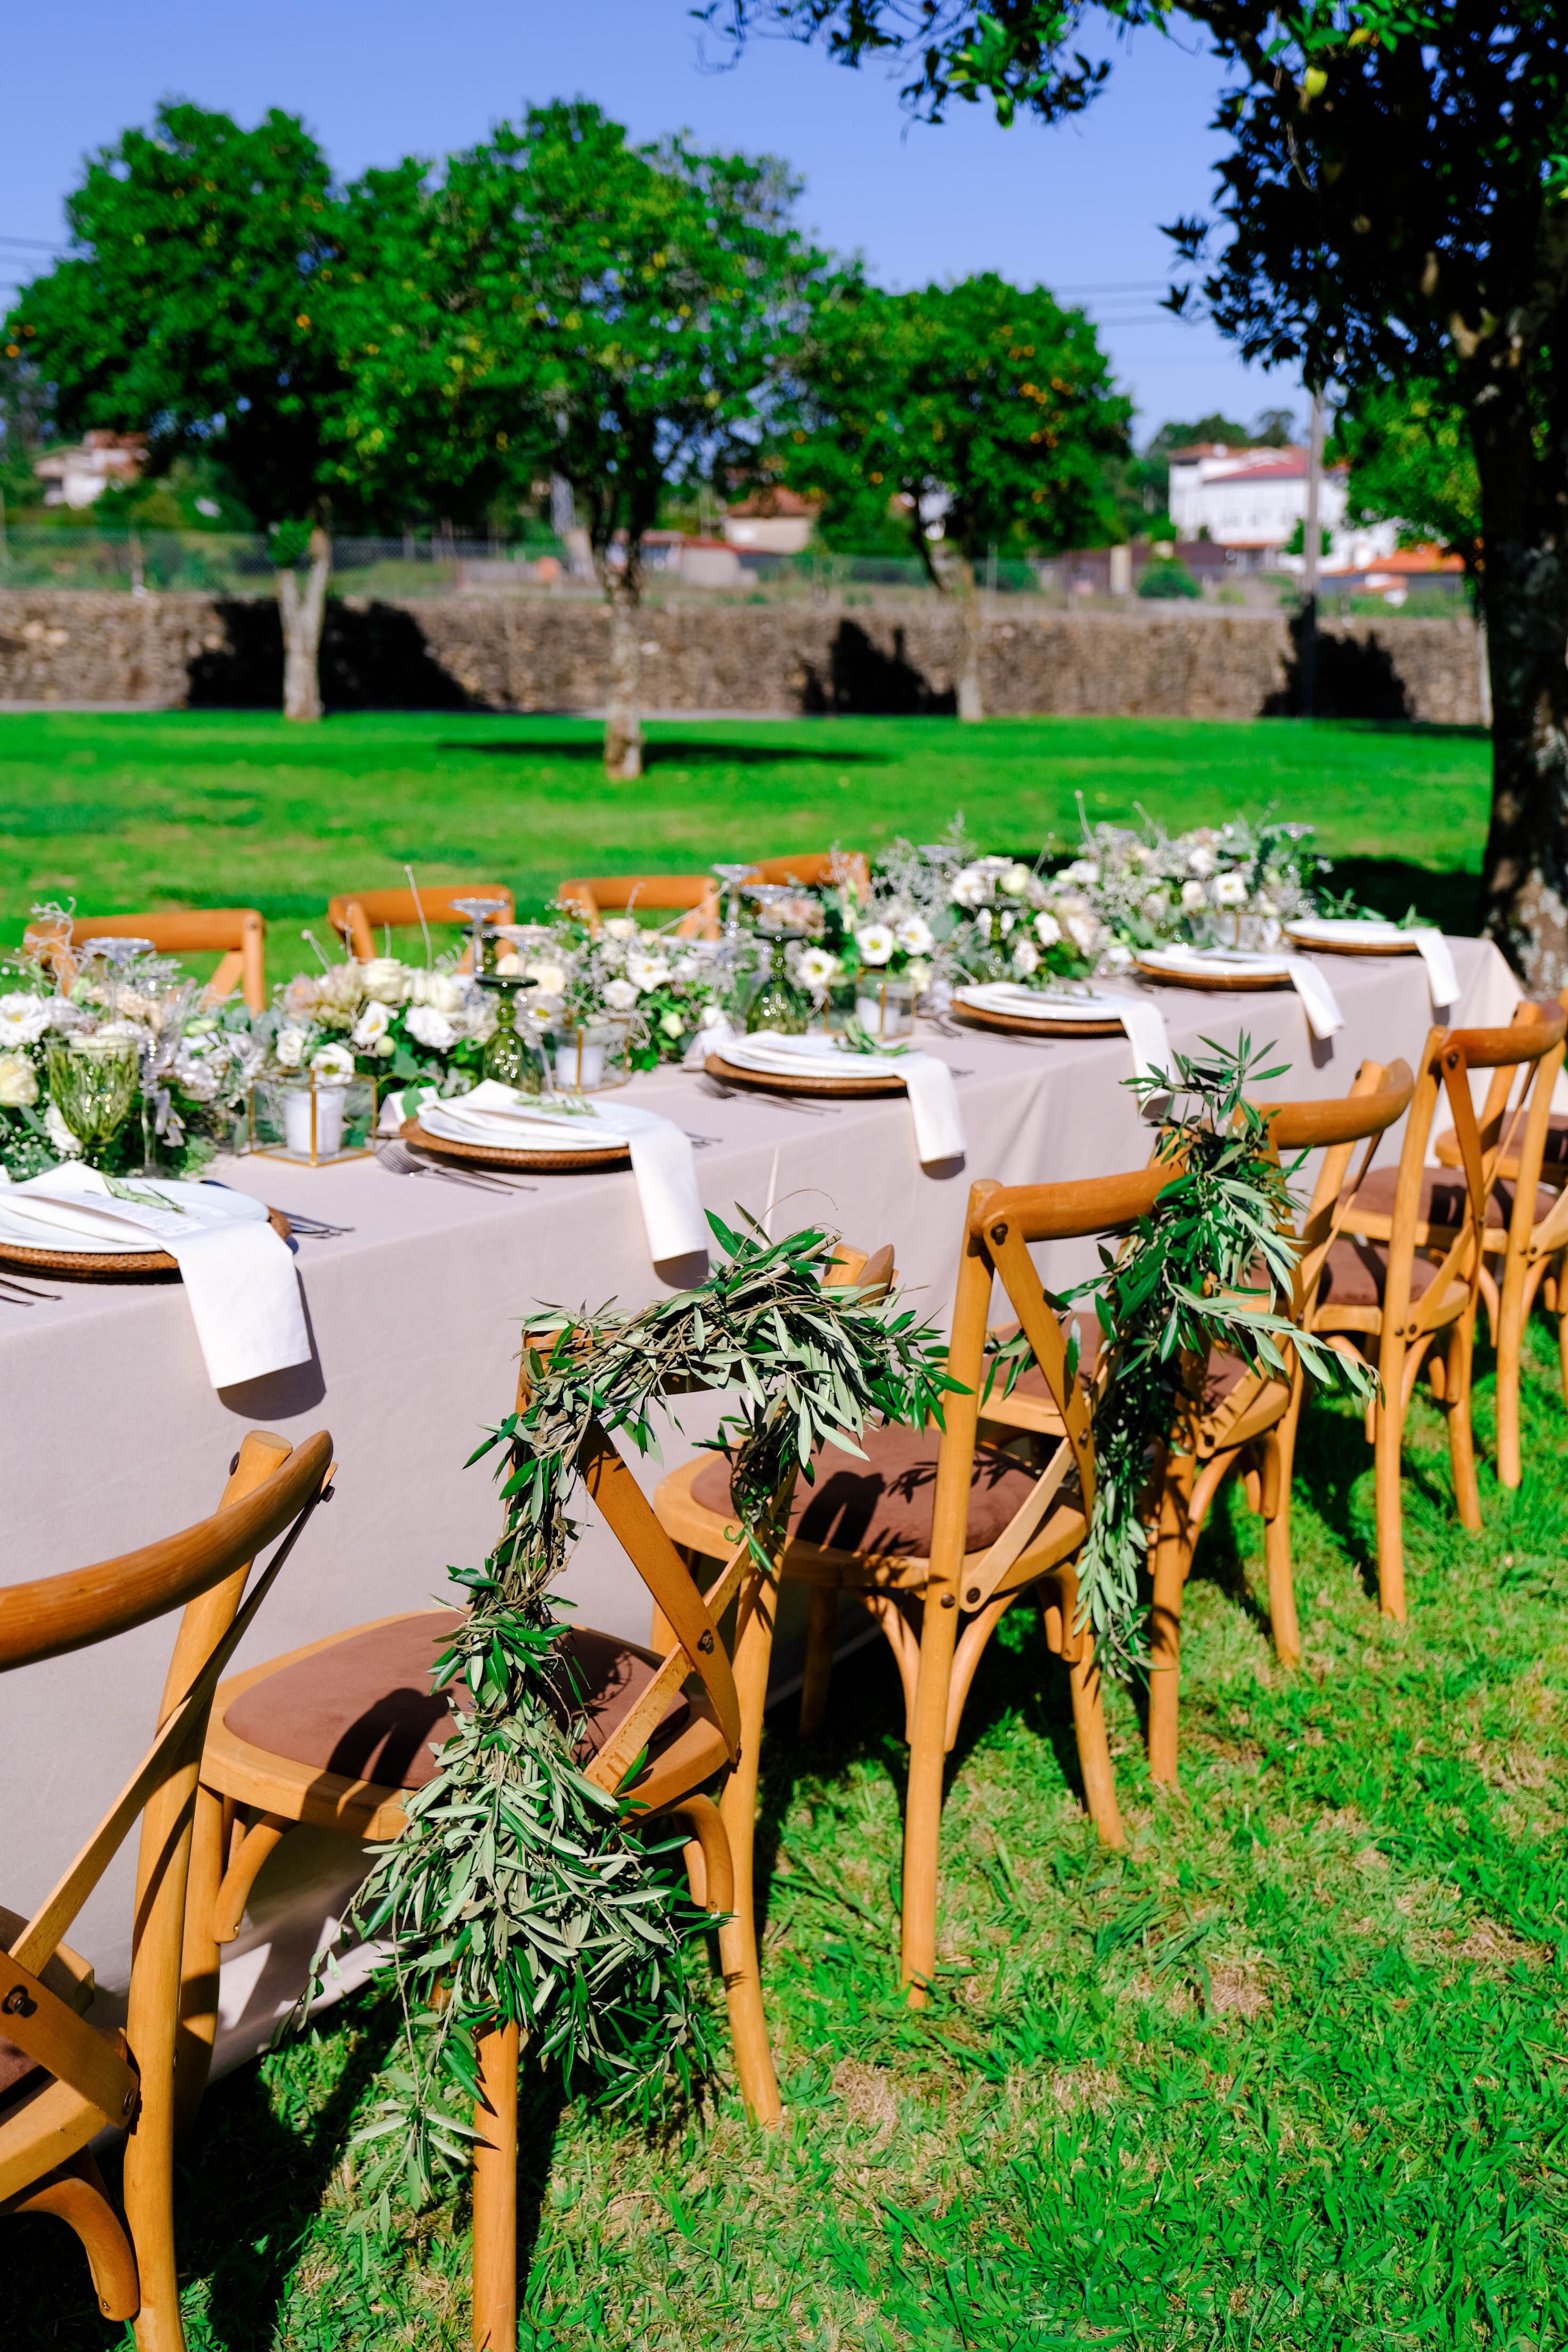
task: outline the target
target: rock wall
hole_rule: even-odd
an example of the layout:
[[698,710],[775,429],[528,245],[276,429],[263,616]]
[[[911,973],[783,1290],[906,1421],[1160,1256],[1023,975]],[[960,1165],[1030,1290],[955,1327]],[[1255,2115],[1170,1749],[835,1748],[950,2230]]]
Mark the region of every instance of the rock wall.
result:
[[[959,651],[958,615],[934,600],[928,607],[843,610],[801,603],[647,606],[642,620],[645,704],[667,711],[939,713],[952,711]],[[984,688],[992,712],[1247,718],[1290,714],[1298,706],[1298,648],[1284,615],[1135,604],[1124,613],[1025,612],[999,602],[988,626]],[[322,676],[330,707],[584,713],[603,705],[607,652],[607,619],[597,604],[479,594],[383,603],[346,597],[329,605]],[[0,703],[128,704],[150,707],[271,708],[281,698],[281,645],[271,600],[0,589]],[[1328,623],[1319,642],[1319,714],[1476,725],[1481,718],[1478,636],[1469,618],[1405,620],[1394,616]]]

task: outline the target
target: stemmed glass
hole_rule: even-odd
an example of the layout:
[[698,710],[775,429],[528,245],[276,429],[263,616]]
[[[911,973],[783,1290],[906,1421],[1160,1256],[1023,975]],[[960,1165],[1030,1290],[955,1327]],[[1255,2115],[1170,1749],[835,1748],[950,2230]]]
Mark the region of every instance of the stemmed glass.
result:
[[737,949],[741,935],[740,910],[742,884],[758,870],[750,863],[720,863],[712,864],[710,869],[725,887],[726,904],[723,934],[723,945],[732,951]]
[[488,920],[507,910],[507,902],[502,899],[477,897],[455,898],[449,902],[455,910],[470,918],[472,970],[475,978],[479,979],[487,970],[485,925]]

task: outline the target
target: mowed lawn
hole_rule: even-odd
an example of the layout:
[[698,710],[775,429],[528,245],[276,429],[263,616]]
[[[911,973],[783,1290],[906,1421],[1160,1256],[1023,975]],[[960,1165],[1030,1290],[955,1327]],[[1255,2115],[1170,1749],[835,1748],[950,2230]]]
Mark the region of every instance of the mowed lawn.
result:
[[425,880],[503,880],[525,901],[547,900],[563,877],[593,872],[701,869],[716,859],[840,845],[873,850],[898,834],[929,841],[960,811],[977,842],[1033,856],[1047,843],[1068,852],[1079,836],[1078,794],[1090,817],[1136,822],[1140,808],[1172,829],[1266,811],[1314,824],[1330,856],[1355,861],[1346,878],[1395,916],[1413,900],[1453,929],[1470,929],[1489,793],[1489,748],[1479,732],[1365,724],[1030,719],[965,727],[942,719],[668,722],[651,726],[648,774],[639,785],[606,782],[592,722],[430,714],[353,714],[300,728],[266,713],[0,715],[0,942],[14,942],[37,900],[73,897],[83,913],[235,902],[258,905],[275,925],[271,961],[282,975],[307,953],[298,931],[336,890],[400,882],[405,862]]

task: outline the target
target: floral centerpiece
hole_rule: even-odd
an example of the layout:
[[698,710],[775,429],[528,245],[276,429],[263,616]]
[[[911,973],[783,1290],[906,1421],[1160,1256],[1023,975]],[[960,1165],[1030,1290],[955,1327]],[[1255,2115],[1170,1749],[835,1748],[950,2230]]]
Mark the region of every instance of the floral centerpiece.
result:
[[320,973],[302,973],[279,987],[271,1008],[255,1023],[256,1034],[275,1071],[313,1073],[327,1084],[365,1075],[394,1085],[435,1085],[442,1095],[463,1094],[479,1081],[484,1046],[498,1024],[495,1005],[470,976],[440,965],[416,967],[387,956],[326,966]]
[[0,1166],[11,1181],[21,1181],[83,1153],[84,1146],[52,1096],[51,1047],[59,1072],[61,1050],[80,1055],[120,1046],[135,1066],[126,1088],[126,1115],[93,1154],[111,1173],[159,1166],[174,1174],[195,1175],[229,1140],[261,1058],[243,1004],[200,1007],[201,986],[171,961],[142,952],[110,961],[82,953],[68,987],[40,962],[20,961],[0,969]]
[[1157,946],[1180,939],[1199,946],[1233,945],[1268,949],[1279,943],[1287,921],[1316,910],[1315,877],[1329,867],[1311,847],[1312,827],[1267,819],[1255,824],[1241,819],[1171,836],[1146,818],[1143,831],[1105,824],[1084,826],[1084,853],[1047,879],[1046,905],[1066,930],[1091,955]]
[[627,1060],[637,1070],[681,1060],[700,1034],[722,1018],[717,1007],[727,980],[719,942],[675,937],[668,929],[645,928],[630,916],[608,918],[594,931],[574,917],[563,916],[552,922],[509,928],[510,948],[497,959],[499,974],[521,973],[536,983],[527,1001],[528,1015],[542,1025],[557,1020],[584,1028],[608,1021],[626,1028]]

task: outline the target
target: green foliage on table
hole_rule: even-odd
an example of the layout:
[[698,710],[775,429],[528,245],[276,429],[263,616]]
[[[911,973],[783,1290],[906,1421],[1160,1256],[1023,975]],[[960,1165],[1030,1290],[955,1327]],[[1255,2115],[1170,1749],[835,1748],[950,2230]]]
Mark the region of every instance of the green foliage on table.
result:
[[657,1422],[669,1392],[698,1387],[732,1391],[716,1444],[729,1450],[737,1519],[759,1560],[767,1561],[758,1531],[824,1441],[852,1447],[871,1421],[941,1418],[942,1343],[908,1311],[851,1286],[823,1288],[836,1244],[815,1229],[772,1243],[750,1219],[739,1233],[710,1218],[721,1255],[704,1284],[634,1313],[541,1310],[523,1324],[530,1402],[505,1418],[471,1459],[500,1452],[506,1525],[483,1567],[452,1571],[469,1612],[433,1676],[437,1689],[461,1689],[465,1702],[433,1780],[407,1799],[408,1827],[377,1853],[353,1908],[362,1933],[384,1939],[398,1995],[402,2052],[384,2102],[361,2135],[371,2153],[365,2186],[385,2202],[395,2183],[422,2200],[442,2172],[465,2159],[474,2090],[474,2037],[496,2021],[517,2021],[538,2060],[559,2059],[565,2083],[606,2102],[652,2105],[707,2066],[703,2011],[688,1969],[690,1940],[713,1924],[676,1889],[668,1846],[644,1844],[631,1812],[583,1777],[562,1723],[578,1713],[550,1591],[568,1561],[577,1530],[568,1515],[592,1422],[646,1457],[658,1452]]
[[1298,1254],[1289,1175],[1269,1146],[1268,1125],[1248,1092],[1285,1075],[1285,1065],[1263,1069],[1246,1034],[1233,1049],[1206,1041],[1207,1057],[1174,1054],[1173,1073],[1153,1072],[1128,1082],[1142,1100],[1170,1095],[1155,1150],[1173,1176],[1123,1247],[1101,1246],[1101,1271],[1058,1303],[1092,1297],[1111,1365],[1108,1387],[1095,1414],[1096,1486],[1088,1538],[1079,1560],[1079,1622],[1092,1626],[1098,1654],[1112,1672],[1124,1675],[1142,1662],[1151,1471],[1181,1416],[1199,1395],[1211,1349],[1232,1352],[1253,1369],[1289,1376],[1280,1346],[1287,1340],[1317,1386],[1342,1388],[1363,1402],[1375,1388],[1375,1374],[1292,1324],[1289,1311]]
[[1363,397],[1384,381],[1414,393],[1436,383],[1466,421],[1476,467],[1493,715],[1493,820],[1484,864],[1489,927],[1537,992],[1557,990],[1568,970],[1568,835],[1560,820],[1568,792],[1568,534],[1564,529],[1568,345],[1568,66],[1561,0],[998,0],[978,13],[968,0],[711,0],[702,14],[740,39],[753,26],[820,40],[849,66],[900,55],[911,62],[905,103],[932,121],[953,101],[989,99],[1004,124],[1020,109],[1053,121],[1087,105],[1110,69],[1075,46],[1085,26],[1182,38],[1194,29],[1211,45],[1226,78],[1214,124],[1224,136],[1214,211],[1171,226],[1182,282],[1168,299],[1176,314],[1209,316],[1247,358]]

